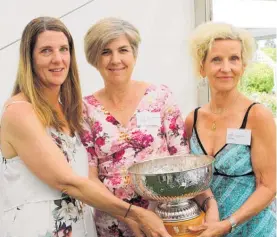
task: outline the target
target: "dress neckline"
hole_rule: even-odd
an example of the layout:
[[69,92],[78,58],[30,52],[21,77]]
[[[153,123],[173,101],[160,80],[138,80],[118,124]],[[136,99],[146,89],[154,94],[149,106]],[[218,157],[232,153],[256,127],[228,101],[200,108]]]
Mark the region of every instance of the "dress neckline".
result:
[[[209,155],[209,154],[207,153],[205,148],[202,143],[198,134],[197,129],[195,126],[193,129],[195,133],[197,140],[201,148],[201,149],[205,155]],[[216,155],[210,155],[210,156],[214,157],[215,159],[216,157],[228,144],[226,143],[214,154]]]
[[102,111],[106,115],[112,116],[113,118],[116,122],[117,126],[119,126],[124,129],[127,129],[129,126],[131,122],[138,112],[141,105],[149,91],[153,86],[151,83],[145,90],[145,91],[137,106],[132,115],[125,126],[119,121],[116,118],[111,112],[107,110],[101,102],[92,94],[91,96],[97,104],[97,106],[100,106]]
[[[209,155],[208,154],[205,148],[200,139],[199,135],[197,131],[196,125],[197,119],[198,111],[200,108],[199,106],[197,109],[196,107],[194,114],[194,118],[193,131],[194,131],[198,142],[201,148],[201,149],[205,155]],[[247,109],[245,114],[241,125],[239,129],[245,129],[246,127],[248,116],[250,110],[255,104],[259,104],[255,102],[251,104],[250,105]],[[225,143],[213,156],[215,158],[225,147],[229,145],[230,144]]]

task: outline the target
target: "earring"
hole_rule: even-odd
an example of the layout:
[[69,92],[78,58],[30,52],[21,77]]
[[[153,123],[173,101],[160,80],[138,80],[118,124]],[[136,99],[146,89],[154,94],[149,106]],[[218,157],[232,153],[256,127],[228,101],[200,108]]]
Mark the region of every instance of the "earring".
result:
[[208,85],[208,81],[207,77],[202,77],[199,81],[197,87],[198,89],[203,88],[204,88]]

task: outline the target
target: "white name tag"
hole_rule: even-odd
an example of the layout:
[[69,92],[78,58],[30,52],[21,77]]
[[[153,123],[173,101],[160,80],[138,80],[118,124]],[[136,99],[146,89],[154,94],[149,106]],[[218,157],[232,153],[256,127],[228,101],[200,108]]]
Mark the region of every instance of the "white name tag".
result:
[[152,126],[159,126],[161,125],[161,121],[160,112],[153,112],[143,111],[136,114],[137,122],[137,126],[141,127]]
[[250,145],[251,143],[251,130],[247,129],[239,129],[227,128],[226,143],[229,144],[233,144]]

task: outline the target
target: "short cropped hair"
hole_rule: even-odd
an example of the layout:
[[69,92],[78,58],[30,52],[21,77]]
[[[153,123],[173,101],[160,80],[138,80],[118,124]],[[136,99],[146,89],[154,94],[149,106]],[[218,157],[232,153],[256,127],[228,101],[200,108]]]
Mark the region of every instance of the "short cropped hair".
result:
[[208,22],[200,25],[194,30],[190,38],[190,49],[193,60],[195,72],[197,77],[201,77],[200,72],[202,67],[204,63],[208,52],[211,48],[214,41],[217,40],[226,40],[224,39],[238,40],[241,42],[242,48],[242,60],[244,65],[247,65],[252,58],[256,48],[256,44],[254,39],[248,31],[240,28],[237,28],[229,24],[223,23]]
[[137,57],[138,49],[139,44],[141,40],[139,32],[132,24],[124,20],[117,18],[105,18],[92,25],[86,34],[84,38],[84,48],[87,61],[96,68],[102,51],[111,41],[116,39],[122,35],[125,35],[129,41],[135,58]]

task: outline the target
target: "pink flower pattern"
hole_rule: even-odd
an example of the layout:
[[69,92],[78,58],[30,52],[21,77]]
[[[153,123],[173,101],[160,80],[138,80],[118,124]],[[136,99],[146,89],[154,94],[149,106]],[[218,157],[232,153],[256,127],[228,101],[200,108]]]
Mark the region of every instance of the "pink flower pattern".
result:
[[[184,130],[184,123],[182,119],[180,111],[175,103],[170,90],[164,85],[159,86],[151,85],[147,89],[127,127],[123,127],[100,103],[93,95],[84,98],[84,131],[81,135],[81,139],[89,154],[89,165],[93,167],[98,167],[98,172],[99,178],[114,195],[129,203],[146,208],[149,202],[136,194],[128,176],[127,169],[133,164],[144,160],[151,157],[156,157],[176,154],[179,152],[189,152]],[[99,237],[112,237],[116,236],[129,237],[135,236],[128,227],[123,223],[105,213],[96,210],[95,220]],[[138,122],[137,115],[146,111],[152,113],[159,113],[160,117],[160,125],[150,126],[138,126]]]

